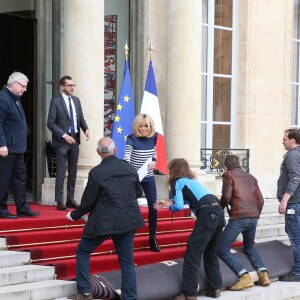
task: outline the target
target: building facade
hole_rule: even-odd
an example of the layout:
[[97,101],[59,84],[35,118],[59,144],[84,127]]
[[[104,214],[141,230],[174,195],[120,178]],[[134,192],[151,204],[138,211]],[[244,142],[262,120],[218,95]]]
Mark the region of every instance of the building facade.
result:
[[16,69],[30,76],[31,90],[23,101],[30,126],[31,137],[28,169],[31,169],[32,188],[35,199],[42,199],[42,186],[49,175],[45,153],[45,139],[52,136],[45,126],[50,99],[59,92],[58,82],[61,75],[70,74],[77,85],[75,93],[81,100],[84,114],[92,134],[91,141],[81,143],[78,173],[79,178],[86,179],[88,171],[100,161],[95,149],[98,138],[108,134],[113,116],[113,109],[119,93],[123,75],[124,47],[127,39],[129,47],[129,61],[136,111],[140,109],[149,59],[148,46],[152,45],[154,49],[152,57],[164,130],[168,161],[176,157],[185,157],[199,174],[199,179],[208,185],[218,195],[220,190],[214,175],[201,169],[201,149],[249,149],[249,169],[258,179],[265,197],[275,198],[277,177],[284,150],[281,142],[285,128],[299,127],[299,31],[299,3],[295,0],[143,0],[35,0],[8,0],[0,2],[0,21],[10,29],[8,35],[1,29],[4,42],[8,49],[16,49],[11,56],[12,51],[1,51],[0,62],[4,71],[0,79],[4,85],[10,73]]

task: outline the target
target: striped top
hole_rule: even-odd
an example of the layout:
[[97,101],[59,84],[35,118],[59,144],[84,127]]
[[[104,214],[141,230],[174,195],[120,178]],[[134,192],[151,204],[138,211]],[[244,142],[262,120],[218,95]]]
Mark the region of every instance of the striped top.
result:
[[[138,171],[141,167],[147,160],[150,157],[152,157],[152,161],[156,161],[156,147],[157,133],[152,137],[137,137],[132,134],[128,135],[125,149],[124,160],[128,161],[134,168]],[[153,170],[149,170],[145,178],[152,176],[154,176]]]

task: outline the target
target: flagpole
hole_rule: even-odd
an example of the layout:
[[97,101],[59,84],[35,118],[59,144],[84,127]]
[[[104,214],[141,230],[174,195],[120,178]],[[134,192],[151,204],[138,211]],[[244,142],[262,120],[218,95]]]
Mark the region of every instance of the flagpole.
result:
[[125,53],[125,60],[127,61],[128,60],[128,56],[129,48],[127,43],[127,39],[126,42],[124,49]]
[[148,49],[149,50],[150,62],[152,59],[152,54],[154,49],[152,45],[152,43],[151,41]]

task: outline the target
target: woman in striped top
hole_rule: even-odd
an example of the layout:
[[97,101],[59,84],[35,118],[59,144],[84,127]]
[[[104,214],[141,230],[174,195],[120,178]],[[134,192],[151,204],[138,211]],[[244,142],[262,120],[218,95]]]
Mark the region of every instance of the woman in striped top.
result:
[[141,182],[145,196],[147,200],[148,206],[149,239],[150,250],[154,252],[160,252],[156,239],[157,217],[157,210],[154,206],[156,202],[157,194],[154,175],[154,171],[156,164],[156,146],[157,134],[155,130],[153,119],[148,114],[138,114],[135,118],[132,125],[133,134],[128,135],[126,145],[124,159],[127,161],[138,171],[145,162],[151,157],[152,161],[148,167],[148,172],[144,179]]

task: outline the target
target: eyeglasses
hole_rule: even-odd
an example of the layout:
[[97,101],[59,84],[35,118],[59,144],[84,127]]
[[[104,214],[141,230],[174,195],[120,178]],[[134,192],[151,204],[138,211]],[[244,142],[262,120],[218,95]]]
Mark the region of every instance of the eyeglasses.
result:
[[24,85],[17,81],[14,81],[19,84],[22,88],[27,89],[27,85]]
[[71,87],[76,87],[76,84],[64,84],[64,86]]

